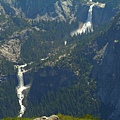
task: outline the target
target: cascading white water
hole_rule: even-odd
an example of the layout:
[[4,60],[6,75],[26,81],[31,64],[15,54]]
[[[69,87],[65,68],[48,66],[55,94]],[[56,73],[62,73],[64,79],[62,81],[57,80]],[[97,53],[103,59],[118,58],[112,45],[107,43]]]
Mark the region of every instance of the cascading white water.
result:
[[25,66],[27,66],[27,64],[23,65],[18,66],[20,65],[15,66],[18,70],[18,75],[17,73],[18,81],[18,86],[16,87],[18,100],[19,102],[20,107],[20,111],[18,117],[22,117],[26,109],[24,105],[23,106],[23,102],[24,96],[23,91],[28,90],[26,89],[30,88],[30,85],[24,86],[24,84],[23,73],[26,71],[22,71]]
[[[71,36],[78,35],[79,34],[86,33],[93,32],[92,19],[92,13],[94,4],[92,4],[89,9],[88,13],[88,17],[86,22],[83,24],[82,28],[80,28],[72,32],[71,31]],[[92,0],[89,1],[92,2]]]

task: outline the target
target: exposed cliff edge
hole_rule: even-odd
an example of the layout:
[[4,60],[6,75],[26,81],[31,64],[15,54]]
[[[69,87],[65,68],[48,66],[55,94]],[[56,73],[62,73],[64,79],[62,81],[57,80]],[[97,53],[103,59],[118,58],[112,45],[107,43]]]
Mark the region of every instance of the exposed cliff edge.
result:
[[[72,23],[74,20],[78,25],[79,23],[79,26],[86,22],[88,10],[89,10],[89,6],[92,4],[94,4],[93,10],[92,21],[93,27],[97,27],[101,25],[102,24],[104,24],[111,20],[111,18],[115,15],[118,10],[118,9],[117,5],[114,9],[110,7],[109,8],[109,3],[91,2],[87,2],[83,0],[79,1],[75,0],[59,0],[61,1],[53,0],[52,1],[46,0],[35,0],[37,1],[31,0],[1,0],[0,3],[0,15],[3,16],[4,16],[0,22],[0,29],[4,34],[0,36],[2,36],[7,33],[4,32],[9,31],[7,32],[12,31],[13,27],[17,25],[19,28],[20,24],[18,24],[20,18],[25,19],[26,19],[28,23],[31,23],[31,21],[42,21],[40,20],[49,21],[66,21],[70,23]],[[23,28],[21,30],[15,31],[10,35],[5,38],[0,38],[1,40],[5,39],[5,43],[0,47],[0,50],[1,56],[5,57],[6,59],[10,61],[15,62],[19,59],[20,59],[21,49],[21,42],[24,40],[22,39],[26,40],[26,36],[27,38],[29,32],[34,31],[34,30],[28,27]],[[11,19],[14,21],[8,20],[12,18],[11,17],[15,17]],[[39,28],[35,27],[37,31],[37,28],[39,31]],[[77,28],[73,28],[74,31]],[[17,42],[14,41],[17,40]],[[14,46],[14,47],[11,46],[15,45]]]
[[44,116],[38,118],[32,119],[35,120],[60,120],[58,116],[56,115],[52,115],[48,117]]
[[[87,16],[85,13],[87,12],[88,8],[91,4],[90,2],[87,2],[83,0],[79,1],[75,0],[59,0],[61,1],[53,0],[52,1],[46,0],[35,0],[37,1],[31,0],[20,0],[22,1],[16,0],[12,0],[6,1],[8,0],[2,0],[1,5],[3,7],[5,12],[10,15],[17,16],[15,15],[22,17],[37,20],[48,20],[53,21],[51,20],[64,21],[68,21],[68,19],[70,23],[77,20],[83,22],[86,20]],[[117,7],[113,9],[114,8],[110,8],[108,3],[105,3],[108,5],[106,5],[103,3],[95,2],[91,3],[95,5],[93,13],[94,13],[93,16],[94,20],[93,22],[97,25],[105,22],[106,21],[107,21],[113,17],[114,13],[118,8]]]
[[[111,120],[109,119],[115,120],[119,120],[120,110],[120,100],[119,102],[120,94],[119,86],[120,84],[120,49],[119,45],[120,47],[120,13],[115,19],[112,26],[106,33],[102,34],[101,35],[100,37],[96,39],[94,45],[95,43],[97,47],[98,46],[96,50],[97,51],[96,54],[93,59],[94,59],[94,65],[92,73],[93,77],[97,80],[98,84],[98,94],[102,102],[101,105],[101,107],[102,117],[103,115],[106,120]],[[105,109],[106,107],[106,111]]]

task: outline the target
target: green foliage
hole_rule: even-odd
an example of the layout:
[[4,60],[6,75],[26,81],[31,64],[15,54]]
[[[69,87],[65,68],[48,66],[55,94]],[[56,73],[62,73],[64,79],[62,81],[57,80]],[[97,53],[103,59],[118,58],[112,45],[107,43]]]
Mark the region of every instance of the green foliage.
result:
[[[46,74],[46,72],[45,71],[44,77],[41,78],[41,75],[45,70],[42,70],[37,73],[40,74],[40,76],[36,76],[36,84],[34,85],[33,83],[34,89],[33,87],[35,95],[40,99],[33,99],[32,98],[32,95],[29,99],[29,102],[31,99],[33,100],[28,104],[29,109],[26,111],[25,116],[29,116],[33,114],[37,116],[37,115],[41,114],[42,115],[46,114],[46,115],[54,113],[59,113],[77,116],[82,116],[88,113],[96,115],[99,115],[98,109],[99,105],[99,102],[96,96],[96,85],[95,81],[91,78],[89,76],[91,72],[92,66],[92,64],[90,60],[86,59],[83,53],[85,51],[83,51],[86,44],[82,44],[81,47],[78,43],[78,45],[73,51],[69,57],[66,57],[60,60],[56,65],[57,66],[59,66],[59,69],[64,69],[65,73],[61,75],[64,77],[60,77],[60,71],[55,70],[54,66],[53,69],[54,70],[59,73],[59,77],[53,74],[54,77],[51,78],[55,80],[57,80],[55,78],[57,78],[59,83],[60,80],[62,85],[63,83],[63,87],[61,84],[61,88],[59,87],[58,86],[56,90],[53,86],[51,91],[50,91],[48,86],[51,84],[54,86],[54,83],[57,83],[54,81],[52,82],[45,86],[46,85],[42,86],[45,88],[45,92],[48,89],[47,93],[44,93],[44,89],[42,96],[39,90],[40,87],[42,90],[41,84],[46,84],[41,81],[39,86],[39,83],[37,79],[38,78],[43,80],[44,82],[44,79],[48,79],[48,81],[50,81],[50,76]],[[70,73],[68,73],[68,71],[72,71],[74,72],[73,76],[76,76],[76,78],[74,77],[72,78]],[[67,85],[65,87],[64,85],[64,81],[66,81]],[[77,75],[74,73],[78,72],[78,74]],[[39,91],[38,94],[36,94],[37,92],[38,91]],[[50,73],[51,73],[50,69],[49,72]],[[68,84],[71,83],[73,84]],[[70,79],[69,77],[70,75]],[[38,84],[38,88],[37,86]],[[37,108],[37,112],[36,110]]]
[[16,26],[20,28],[18,29],[24,29],[26,27],[30,27],[30,25],[28,21],[23,18],[16,17],[12,17],[12,20],[15,25]]
[[[35,65],[31,67],[36,66],[37,70],[33,76],[29,76],[31,80],[34,80],[34,83],[31,89],[33,89],[33,94],[30,90],[29,96],[31,95],[32,97],[29,97],[29,100],[26,113],[25,112],[25,117],[31,117],[36,116],[40,114],[42,115],[46,114],[59,113],[77,116],[82,116],[88,113],[98,116],[99,114],[99,102],[97,98],[96,91],[96,84],[95,80],[90,77],[91,70],[93,65],[92,60],[92,51],[86,49],[86,45],[87,46],[97,37],[104,34],[110,27],[109,25],[99,29],[96,29],[95,32],[91,33],[86,36],[86,35],[70,37],[69,33],[73,30],[71,29],[77,25],[75,23],[71,24],[67,22],[59,22],[42,21],[38,22],[33,22],[32,25],[33,28],[37,26],[39,28],[39,32],[35,29],[29,35],[27,39],[24,43],[21,48],[21,57],[23,62],[29,62],[33,61]],[[1,95],[0,96],[0,110],[2,117],[11,115],[16,117],[18,113],[18,106],[16,94],[12,95],[15,93],[15,83],[10,81],[1,84],[0,91]],[[31,26],[26,20],[14,17],[8,19],[9,26],[6,30],[1,32],[0,36],[0,40],[8,38],[16,31],[20,31]],[[13,64],[2,58],[0,61],[1,74],[10,74],[14,73]],[[51,67],[53,70],[47,70],[45,66],[42,70],[41,67],[48,63],[51,63],[51,61],[56,63]],[[90,115],[86,115],[86,116],[79,119],[82,120],[98,120],[95,118]],[[62,120],[72,119],[70,120],[79,120],[78,118],[74,118],[69,116],[65,116],[59,115]],[[48,55],[49,59],[44,62],[41,62],[40,58],[46,58]],[[64,53],[66,56],[61,59],[57,59]],[[62,78],[60,75],[60,71],[61,69],[64,70],[64,75],[62,72]],[[4,21],[4,16],[0,16],[0,21]],[[65,40],[68,42],[67,46],[63,45]],[[56,67],[60,69],[60,70],[56,71]],[[9,118],[5,118],[8,119],[16,119],[16,118]],[[9,94],[8,99],[6,96]],[[10,110],[7,110],[9,106]],[[18,120],[23,118],[17,118]],[[70,77],[73,75],[74,77]],[[34,97],[35,95],[38,97]],[[30,118],[25,118],[28,119]]]
[[[96,118],[93,116],[89,114],[88,114],[83,117],[76,118],[72,116],[65,115],[61,114],[57,114],[60,119],[61,120],[98,120],[100,119]],[[4,118],[1,120],[34,120],[31,118]]]
[[87,114],[83,117],[76,118],[71,116],[59,114],[58,115],[60,119],[61,120],[98,120],[100,119],[96,118],[93,116],[89,114]]
[[[22,59],[24,59],[24,61],[34,61],[40,63],[37,67],[36,75],[35,80],[32,87],[33,91],[31,90],[29,94],[29,98],[28,109],[25,114],[25,117],[33,117],[33,115],[38,116],[39,114],[42,115],[48,115],[53,113],[59,113],[77,116],[82,116],[88,113],[93,114],[97,116],[99,115],[99,102],[96,93],[96,84],[94,79],[90,78],[90,74],[92,69],[92,59],[91,52],[90,50],[86,50],[86,46],[87,46],[97,37],[101,35],[101,31],[104,33],[109,27],[109,25],[99,28],[101,29],[96,29],[95,32],[88,34],[87,36],[85,35],[80,36],[80,35],[72,37],[68,36],[66,37],[65,33],[70,32],[73,26],[69,24],[60,22],[59,24],[55,22],[49,22],[40,21],[40,23],[33,23],[33,27],[36,26],[40,29],[42,29],[40,31],[36,31],[30,35],[29,39],[28,39],[22,47]],[[45,64],[40,61],[41,56],[43,59],[46,55],[47,56],[49,52],[55,56],[49,56],[49,58],[45,63],[57,61],[58,60],[58,62],[54,64],[54,67],[52,66],[53,71],[59,73],[59,77],[58,77],[54,74],[51,75],[47,74],[47,71],[45,67],[41,70],[41,65]],[[64,77],[60,77],[60,72],[55,69],[56,66],[60,69],[64,70],[64,74],[61,75]],[[63,54],[61,53],[71,54],[66,56],[59,60],[58,59],[58,57]],[[65,40],[69,41],[68,42],[67,47],[62,45]],[[70,73],[67,71],[72,71],[73,76],[77,76],[72,78]],[[76,45],[75,48],[71,50],[72,46],[73,46]],[[66,30],[62,33],[61,31],[62,29]],[[48,73],[52,73],[50,69]],[[57,85],[62,87],[57,87],[57,90],[56,87]],[[57,83],[61,80],[60,84]],[[86,52],[87,56],[85,54]]]
[[13,63],[6,60],[2,58],[0,60],[0,74],[2,75],[13,74],[14,72],[14,68]]
[[0,82],[0,104],[1,102],[0,107],[0,118],[2,118],[8,116],[14,117],[15,116],[18,114],[18,109],[19,111],[17,96],[15,86],[16,88],[15,77],[13,76],[6,76],[2,77],[1,75],[1,79],[2,79],[4,78],[5,79]]
[[40,30],[39,31],[33,30],[35,31],[31,33],[28,38],[27,41],[25,41],[21,48],[21,57],[23,61],[28,62],[34,61],[36,62],[40,62],[40,58],[44,58],[48,56],[49,56],[49,52],[50,54],[54,54],[58,53],[59,50],[63,51],[62,48],[63,50],[64,41],[69,38],[69,34],[71,30],[74,25],[74,22],[73,25],[71,25],[68,23],[62,22],[52,21],[54,22],[48,21],[41,21],[37,23],[36,22],[32,24],[33,27],[37,26]]
[[2,22],[6,19],[5,16],[6,15],[0,15],[0,22]]

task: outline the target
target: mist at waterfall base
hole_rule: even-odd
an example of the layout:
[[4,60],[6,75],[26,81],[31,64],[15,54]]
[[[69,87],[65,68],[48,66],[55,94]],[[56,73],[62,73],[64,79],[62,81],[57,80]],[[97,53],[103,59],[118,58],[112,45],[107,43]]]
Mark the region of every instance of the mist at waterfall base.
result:
[[[78,28],[78,29],[72,32],[71,33],[70,35],[72,36],[80,34],[81,36],[81,34],[93,32],[92,19],[92,13],[94,4],[92,4],[89,9],[88,12],[88,16],[87,21],[83,24],[82,28]],[[89,1],[92,2],[92,0]]]
[[18,66],[17,64],[16,68],[18,69],[17,78],[18,76],[18,86],[16,87],[18,100],[19,102],[20,107],[20,111],[18,117],[22,117],[26,109],[26,108],[23,104],[24,96],[25,96],[23,92],[28,90],[29,89],[31,85],[30,84],[25,86],[24,83],[23,74],[25,71],[23,68],[27,66],[27,64],[23,65]]

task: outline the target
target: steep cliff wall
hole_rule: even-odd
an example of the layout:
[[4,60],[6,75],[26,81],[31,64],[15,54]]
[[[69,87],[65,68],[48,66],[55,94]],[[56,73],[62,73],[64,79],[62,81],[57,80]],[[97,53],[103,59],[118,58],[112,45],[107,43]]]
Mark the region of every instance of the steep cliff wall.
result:
[[[1,23],[1,31],[4,30],[7,35],[7,30],[12,32],[13,25],[19,27],[23,25],[19,31],[14,31],[10,35],[4,37],[9,37],[8,41],[0,47],[1,52],[3,57],[6,57],[7,53],[11,52],[10,57],[8,55],[8,60],[16,61],[20,57],[14,54],[20,55],[20,48],[19,43],[22,41],[16,40],[19,41],[15,44],[9,42],[10,38],[16,37],[18,39],[27,40],[28,33],[36,28],[38,31],[41,30],[42,32],[37,32],[34,37],[30,41],[34,43],[37,38],[38,42],[42,35],[47,36],[50,41],[51,28],[50,30],[48,26],[44,28],[48,28],[49,34],[44,34],[46,30],[37,27],[33,25],[32,28],[29,23],[25,28],[24,22],[26,23],[29,21],[19,22],[20,18],[16,20],[16,16],[23,17],[27,18],[27,20],[51,20],[65,21],[69,20],[70,23],[75,20],[81,22],[85,22],[87,18],[87,14],[89,7],[88,5],[72,0],[65,0],[67,1],[61,0],[59,1],[55,0],[51,1],[49,0],[43,1],[45,0],[18,0],[14,1],[10,0],[2,0],[0,7],[0,13],[5,15],[5,17]],[[120,108],[119,99],[120,98],[119,91],[120,93],[119,86],[120,82],[119,80],[120,76],[119,74],[120,70],[119,61],[120,52],[119,48],[120,44],[119,37],[120,39],[120,23],[118,17],[117,20],[113,22],[113,24],[109,30],[105,33],[101,32],[100,37],[96,38],[92,44],[93,48],[93,64],[92,77],[94,77],[97,82],[98,88],[98,95],[101,101],[101,105],[100,112],[102,117],[106,119],[110,119],[117,120],[120,112]],[[73,87],[73,97],[70,96],[71,94],[67,97],[62,94],[64,92],[58,92],[63,96],[60,100],[66,99],[71,102],[68,106],[71,104],[72,108],[76,102],[70,98],[76,98],[77,102],[78,102],[77,106],[79,109],[77,110],[75,106],[73,111],[70,113],[79,115],[80,111],[84,109],[85,112],[81,113],[80,114],[89,113],[89,112],[94,113],[98,112],[98,108],[96,112],[97,104],[96,95],[91,94],[97,91],[92,91],[95,82],[92,81],[88,82],[89,71],[85,72],[85,68],[90,69],[92,65],[86,65],[87,61],[83,58],[82,59],[79,53],[81,48],[79,48],[76,53],[78,54],[74,57],[69,58],[71,54],[69,54],[67,63],[62,64],[67,64],[71,69],[75,69],[75,74],[72,70],[72,74],[68,68],[68,74],[67,72],[62,70],[61,75],[60,73],[58,77],[54,72],[51,72],[51,76],[45,74],[50,72],[50,70],[46,71],[39,71],[38,75],[32,76],[36,78],[33,82],[33,85],[31,89],[31,96],[28,97],[31,102],[35,98],[41,97],[40,92],[41,89],[36,89],[41,87],[43,91],[41,91],[42,95],[54,87],[55,91],[58,87],[56,86],[64,86],[68,87],[67,83],[72,86],[72,82],[76,82],[77,78],[75,76],[80,74],[80,82],[75,86],[76,90]],[[98,27],[100,24],[104,24],[110,20],[114,15],[117,11],[117,9],[110,8],[107,4],[104,9],[96,6],[93,9],[93,24]],[[64,27],[60,26],[60,30],[59,34],[52,33],[58,37],[53,38],[58,44],[59,51],[66,52],[62,48],[57,40],[59,35],[64,36],[64,34],[60,34]],[[41,42],[35,43],[34,47],[41,43],[41,46],[38,46],[40,49],[42,45],[43,52],[45,50],[50,50],[46,46],[50,43],[48,42],[44,48],[43,44],[45,42],[41,40]],[[29,52],[33,46],[32,43],[30,47],[27,52],[23,48],[24,55],[30,55],[30,59],[35,56],[33,51],[33,56]],[[70,109],[63,106],[61,107],[61,111]],[[85,102],[86,108],[82,105],[87,97],[86,104]],[[76,36],[75,41],[77,39],[81,40],[81,37],[78,36],[78,39]],[[56,46],[52,40],[51,46]],[[61,23],[54,24],[52,22],[52,27]],[[10,20],[5,22],[5,18],[9,18]],[[37,49],[38,53],[41,54],[41,50]],[[58,50],[53,47],[56,54]],[[48,100],[45,96],[43,102]],[[29,44],[29,40],[27,44],[26,43],[25,49]],[[76,70],[77,66],[82,68]],[[48,81],[48,77],[53,82]],[[43,84],[41,84],[41,80],[44,80]],[[76,56],[79,56],[79,59],[76,59]],[[61,71],[54,69],[59,73]],[[76,46],[77,42],[75,44],[71,46]],[[68,52],[72,50],[68,48]],[[53,52],[49,51],[49,55]],[[41,36],[36,36],[38,33]],[[17,49],[17,52],[12,52]],[[81,78],[81,73],[84,75]],[[53,81],[53,76],[56,77]],[[41,112],[46,112],[46,109]],[[55,62],[56,58],[52,61]],[[12,29],[8,29],[8,25],[10,28]],[[32,29],[28,29],[29,26]],[[65,76],[62,75],[65,72]],[[76,109],[78,112],[74,112]],[[32,97],[33,93],[35,96]],[[81,85],[81,80],[83,82]],[[83,88],[81,93],[81,88]],[[77,97],[75,96],[77,92]],[[65,100],[65,105],[67,103]],[[63,57],[63,61],[65,60]],[[61,104],[57,103],[61,106]],[[51,113],[51,109],[49,109]],[[29,113],[32,111],[28,111]],[[62,90],[66,91],[65,89]]]
[[[120,92],[119,88],[120,84],[120,33],[120,17],[117,16],[116,18],[118,18],[113,22],[113,26],[104,34],[95,40],[96,44],[98,47],[96,50],[96,54],[93,59],[94,59],[94,65],[92,74],[95,79],[97,80],[98,84],[98,94],[102,102],[101,105],[101,110],[100,110],[102,114],[101,116],[102,116],[109,120],[119,120],[120,112],[120,100],[119,102],[120,96]],[[106,107],[106,112],[105,110]]]
[[[7,0],[2,0],[1,3],[3,4],[1,4],[5,10],[7,14],[12,15],[18,15],[22,17],[26,17],[31,19],[40,20],[51,20],[64,21],[69,20],[71,24],[71,22],[76,20],[80,22],[85,22],[87,17],[87,13],[89,8],[89,6],[86,2],[80,1],[66,0],[59,0],[61,1],[53,0],[52,1],[46,0],[35,0],[37,1],[31,0],[13,0],[5,1]],[[98,6],[94,6],[93,13],[93,21],[94,25],[97,25],[105,23],[105,22],[110,20],[114,15],[116,13],[116,9],[115,7],[113,11],[113,8],[107,3],[106,7],[105,8],[101,8]]]

